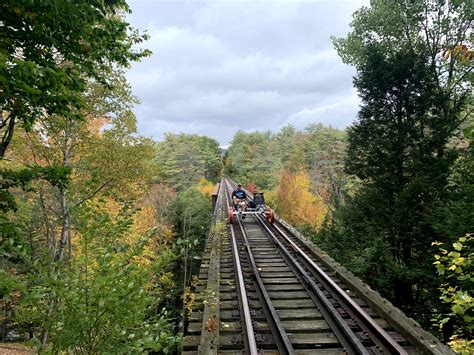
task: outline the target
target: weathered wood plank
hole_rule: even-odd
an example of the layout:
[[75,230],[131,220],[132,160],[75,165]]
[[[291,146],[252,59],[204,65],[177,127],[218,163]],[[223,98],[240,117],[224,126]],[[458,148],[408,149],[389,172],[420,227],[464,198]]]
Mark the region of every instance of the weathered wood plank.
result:
[[[211,228],[208,235],[211,244],[208,264],[206,261],[207,277],[207,288],[205,292],[205,301],[201,326],[201,335],[199,340],[198,353],[202,354],[217,355],[219,344],[219,328],[220,316],[219,302],[220,292],[219,288],[220,284],[220,257],[221,245],[223,236]],[[224,220],[223,207],[224,189],[219,189],[219,193],[216,200],[216,208],[213,215],[213,226]],[[200,307],[197,303],[195,307]],[[191,337],[192,342],[192,335],[185,338]]]

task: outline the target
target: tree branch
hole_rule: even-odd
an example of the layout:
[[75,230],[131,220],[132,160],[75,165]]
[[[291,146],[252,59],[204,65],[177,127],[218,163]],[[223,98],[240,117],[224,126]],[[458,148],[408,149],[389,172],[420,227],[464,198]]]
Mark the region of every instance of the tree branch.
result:
[[453,92],[452,91],[463,79],[466,75],[470,73],[473,68],[472,65],[456,82],[452,85],[449,92]]
[[104,183],[97,189],[93,192],[87,195],[83,198],[77,203],[76,202],[75,207],[77,207],[83,203],[84,202],[93,197],[102,190],[108,185],[112,182],[114,181],[114,179],[110,179]]

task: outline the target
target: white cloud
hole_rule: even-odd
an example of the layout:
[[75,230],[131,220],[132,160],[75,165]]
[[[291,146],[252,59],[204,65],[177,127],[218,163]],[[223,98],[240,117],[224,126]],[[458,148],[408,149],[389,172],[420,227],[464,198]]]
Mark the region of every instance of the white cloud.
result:
[[290,123],[298,127],[305,127],[314,122],[320,122],[338,128],[342,128],[350,124],[355,117],[358,109],[359,100],[355,92],[351,95],[343,96],[338,99],[336,98],[332,98],[329,103],[316,106],[312,108],[304,108],[290,115],[289,117],[282,126]]
[[355,118],[358,106],[357,96],[352,88],[352,69],[342,64],[330,41],[330,35],[343,35],[347,32],[351,13],[362,5],[364,1],[228,1],[163,1],[130,0],[130,4],[134,12],[129,20],[134,26],[147,30],[152,38],[145,45],[154,52],[153,56],[135,64],[127,75],[137,96],[143,101],[136,109],[140,133],[160,139],[165,131],[205,134],[212,136],[225,145],[237,129],[276,129],[289,122],[301,128],[312,122],[321,122],[344,128]]

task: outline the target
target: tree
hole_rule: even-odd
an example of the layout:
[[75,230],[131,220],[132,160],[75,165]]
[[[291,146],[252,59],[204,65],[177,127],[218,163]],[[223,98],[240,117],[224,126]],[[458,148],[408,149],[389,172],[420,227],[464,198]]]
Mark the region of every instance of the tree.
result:
[[[136,136],[136,119],[131,111],[131,105],[136,101],[132,96],[121,72],[114,72],[114,78],[118,83],[110,88],[91,82],[83,100],[87,103],[83,120],[74,120],[58,115],[43,117],[27,132],[19,127],[9,148],[9,154],[15,158],[10,162],[1,162],[26,167],[21,170],[3,174],[0,182],[15,195],[16,212],[1,214],[13,229],[0,234],[2,264],[11,275],[18,275],[23,282],[20,289],[9,289],[9,293],[18,295],[19,303],[10,302],[9,322],[23,338],[25,330],[46,349],[51,345],[56,351],[111,352],[123,352],[163,345],[169,340],[170,346],[176,345],[177,338],[170,335],[171,323],[168,319],[157,319],[156,310],[162,301],[161,292],[155,292],[161,285],[161,278],[156,276],[157,270],[162,274],[172,260],[164,260],[169,253],[171,228],[160,223],[158,207],[137,211],[135,207],[145,199],[152,177],[153,143],[149,140]],[[9,186],[10,176],[28,181],[22,186]],[[154,320],[147,329],[136,325],[150,319]],[[122,330],[133,335],[124,344]],[[147,201],[146,207],[156,207],[158,197],[153,201]],[[15,300],[9,295],[1,294],[0,299]],[[132,290],[126,288],[133,281],[138,286]],[[115,322],[122,324],[125,328],[110,327]],[[104,288],[110,291],[103,296]],[[148,195],[148,200],[156,197]]]
[[[74,209],[92,198],[113,192],[117,199],[121,197],[131,198],[133,193],[132,186],[139,180],[145,180],[151,177],[151,168],[148,162],[152,157],[152,144],[148,140],[133,136],[136,132],[136,119],[131,110],[131,105],[137,100],[131,96],[129,85],[123,80],[123,72],[112,73],[115,84],[112,88],[106,88],[95,84],[90,86],[84,97],[88,110],[83,120],[78,121],[57,115],[39,119],[31,131],[18,130],[17,135],[12,144],[11,152],[15,154],[16,161],[27,165],[36,164],[44,170],[55,171],[69,171],[72,177],[67,183],[55,184],[45,184],[37,181],[35,186],[38,190],[38,207],[44,217],[45,231],[51,256],[57,260],[61,260],[66,256],[71,257],[72,241],[71,232]],[[55,232],[58,227],[60,231],[58,237]],[[22,148],[25,142],[28,149]],[[109,128],[103,129],[107,123]]]
[[278,212],[290,223],[299,227],[310,226],[316,230],[321,226],[327,212],[327,208],[323,202],[320,196],[314,195],[311,191],[311,181],[308,173],[301,171],[294,173],[283,171],[281,175],[279,184],[276,193]]
[[[270,131],[262,132],[257,131],[249,133],[238,131],[234,136],[226,155],[226,172],[232,175],[242,183],[255,183],[259,188],[268,189],[272,188],[277,184],[279,171],[282,166],[282,161],[281,156],[284,154],[289,154],[285,148],[291,145],[289,141],[283,146],[279,145],[283,140],[278,140]],[[292,127],[286,127],[288,136],[295,130]]]
[[29,323],[32,331],[38,328],[48,340],[43,342],[42,350],[46,352],[78,352],[86,354],[109,353],[121,353],[175,350],[180,337],[173,334],[172,324],[165,313],[157,314],[158,306],[162,300],[161,283],[157,277],[175,256],[168,252],[155,255],[151,263],[143,263],[143,259],[149,256],[145,247],[149,242],[148,235],[142,235],[130,242],[129,236],[133,233],[132,217],[136,212],[124,203],[117,218],[106,209],[82,205],[76,216],[76,228],[80,237],[80,253],[76,252],[75,256],[60,273],[51,273],[49,267],[44,267],[41,260],[37,260],[32,271],[22,278],[24,284],[12,288],[21,296],[15,319],[20,322]]
[[348,182],[348,177],[344,170],[344,160],[346,156],[347,140],[347,136],[345,131],[337,130],[331,127],[326,127],[321,124],[312,124],[305,128],[305,132],[307,132],[307,138],[304,144],[303,150],[304,150],[309,173],[311,177],[313,189],[324,199],[326,205],[332,209],[336,207],[343,199],[345,189]]
[[[180,304],[182,308],[180,315],[185,322],[186,318],[186,307],[190,306],[186,304],[189,300],[188,297],[192,297],[190,291],[190,287],[193,287],[193,280],[199,268],[199,256],[203,251],[208,230],[212,218],[212,207],[210,195],[202,192],[202,188],[206,181],[201,181],[199,186],[195,187],[191,187],[179,193],[171,205],[168,212],[169,217],[173,224],[175,232],[178,237],[176,243],[181,252],[182,257],[181,261],[175,265],[176,275],[175,280],[179,287],[173,291],[178,295],[183,295],[182,299],[183,303],[177,301],[177,296],[172,301],[174,308],[177,312]],[[168,290],[168,294],[171,294],[171,290]]]
[[170,183],[178,190],[182,191],[194,185],[203,177],[212,181],[216,182],[220,174],[222,166],[222,159],[218,142],[208,137],[195,135],[179,134],[166,134],[165,140],[156,144],[156,157],[155,161],[160,173],[160,177]]
[[474,147],[473,136],[469,134],[469,128],[464,129],[464,137],[457,145],[457,149],[459,156],[451,167],[447,182],[446,198],[437,201],[436,206],[430,213],[430,222],[438,234],[448,237],[453,241],[457,236],[467,234],[474,229]]
[[[387,267],[375,274],[368,264],[364,274],[372,279],[379,288],[398,305],[422,320],[427,314],[436,284],[426,253],[430,253],[430,242],[437,238],[443,242],[448,236],[437,235],[430,221],[431,210],[445,197],[448,176],[458,151],[449,144],[469,114],[467,99],[472,86],[468,78],[472,68],[469,63],[453,60],[446,61],[439,53],[469,41],[469,29],[473,11],[466,2],[421,0],[415,1],[373,1],[370,8],[362,8],[354,14],[353,29],[346,38],[334,40],[336,48],[344,61],[356,67],[357,73],[354,82],[362,101],[358,120],[348,131],[349,142],[346,171],[362,180],[362,185],[356,193],[351,206],[345,209],[344,234],[361,240],[361,245],[372,248],[371,255]],[[366,211],[362,221],[351,225],[359,211]],[[387,248],[388,256],[376,248]]]
[[[14,168],[6,170],[3,163],[7,153],[7,148],[14,137],[15,126],[20,124],[26,132],[31,131],[38,120],[42,120],[48,127],[48,119],[60,117],[69,130],[74,129],[76,122],[83,121],[85,113],[90,111],[86,97],[91,86],[95,85],[101,89],[109,88],[115,84],[114,68],[128,66],[130,61],[137,60],[150,53],[145,50],[133,50],[132,46],[141,42],[148,37],[138,33],[123,18],[122,13],[130,11],[126,1],[77,1],[55,0],[46,2],[21,0],[23,1],[3,1],[0,5],[0,159],[2,162],[0,180],[0,194],[4,200],[10,203],[0,205],[0,237],[5,238],[13,237],[17,230],[6,217],[7,212],[16,208],[14,199],[9,190],[19,187],[27,187],[32,181],[41,178],[57,186],[67,187],[68,175],[69,149],[64,150],[64,159],[60,166],[55,166],[35,168],[27,167],[18,168],[17,162],[13,162]],[[64,231],[69,229],[67,201],[63,201]]]
[[72,119],[81,119],[85,103],[81,94],[87,90],[87,81],[92,80],[107,86],[112,84],[109,76],[113,66],[127,67],[130,61],[138,60],[150,52],[143,50],[135,50],[131,48],[148,37],[138,33],[124,20],[122,13],[131,12],[125,0],[106,1],[90,0],[71,1],[65,0],[43,1],[2,1],[0,8],[0,131],[1,138],[0,151],[0,159],[4,158],[8,146],[13,136],[15,124],[19,123],[28,131],[37,119],[44,116],[60,115]]

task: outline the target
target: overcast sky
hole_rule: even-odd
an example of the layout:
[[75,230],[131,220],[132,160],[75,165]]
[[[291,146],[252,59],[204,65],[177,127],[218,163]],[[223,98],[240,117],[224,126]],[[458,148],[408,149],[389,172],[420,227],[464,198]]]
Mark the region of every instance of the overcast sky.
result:
[[279,0],[226,1],[172,0],[128,0],[133,12],[128,19],[134,27],[147,31],[151,38],[144,46],[153,51],[153,56],[133,65],[127,75],[134,93],[143,102],[135,108],[140,134],[160,140],[165,132],[205,134],[218,140],[222,146],[227,146],[236,130],[277,130],[289,123],[301,129],[313,122],[319,122],[343,129],[355,119],[359,103],[357,95],[352,86],[353,69],[342,63],[332,45],[330,35],[343,36],[347,34],[352,13],[361,6],[368,4],[368,0],[287,1]]

